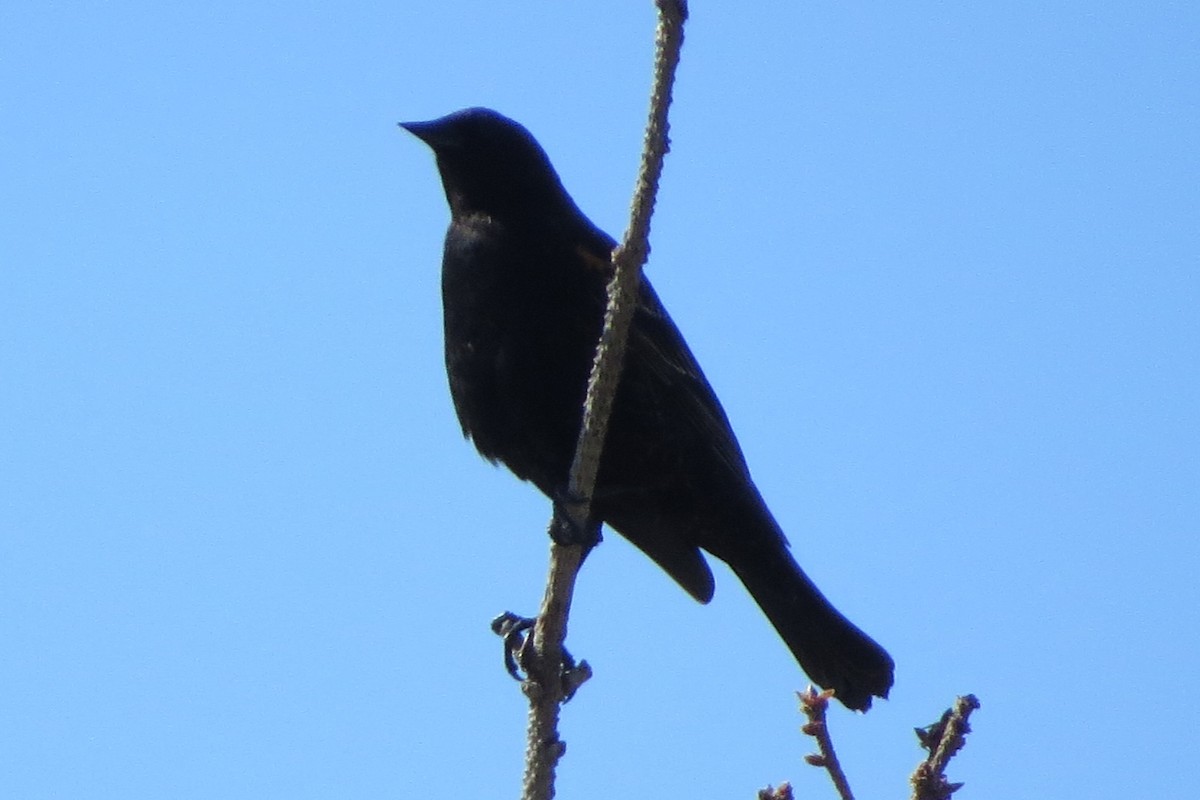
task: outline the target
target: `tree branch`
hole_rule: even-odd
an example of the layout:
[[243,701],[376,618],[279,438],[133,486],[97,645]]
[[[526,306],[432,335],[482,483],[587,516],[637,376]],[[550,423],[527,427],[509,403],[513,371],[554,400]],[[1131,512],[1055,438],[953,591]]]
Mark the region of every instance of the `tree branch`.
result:
[[921,744],[930,754],[916,769],[910,779],[913,789],[912,800],[946,800],[964,784],[949,782],[943,773],[950,760],[965,744],[965,736],[970,732],[969,715],[980,707],[979,699],[970,694],[957,698],[954,708],[945,711],[939,721],[925,728],[916,728],[916,734]]
[[804,692],[798,693],[802,711],[809,720],[802,728],[803,733],[813,737],[818,744],[819,754],[812,754],[805,756],[805,761],[810,765],[826,769],[840,797],[844,800],[854,800],[847,778],[838,760],[826,722],[826,715],[829,699],[835,695],[831,689],[817,693],[811,686]]
[[[612,253],[613,276],[609,284],[604,326],[589,381],[581,429],[569,478],[568,494],[571,501],[562,505],[578,532],[595,528],[590,509],[602,449],[621,368],[629,324],[636,308],[640,271],[649,252],[649,231],[663,159],[668,149],[668,110],[683,37],[682,27],[687,15],[686,0],[655,0],[659,12],[656,36],[656,55],[650,113],[643,145],[643,154],[633,198],[630,225],[621,243]],[[565,748],[557,729],[560,706],[588,674],[585,661],[575,669],[564,656],[563,644],[576,575],[584,553],[583,545],[561,545],[552,542],[547,587],[533,633],[523,650],[522,664],[528,677],[521,685],[530,702],[523,795],[524,800],[549,800],[553,797],[556,768]]]

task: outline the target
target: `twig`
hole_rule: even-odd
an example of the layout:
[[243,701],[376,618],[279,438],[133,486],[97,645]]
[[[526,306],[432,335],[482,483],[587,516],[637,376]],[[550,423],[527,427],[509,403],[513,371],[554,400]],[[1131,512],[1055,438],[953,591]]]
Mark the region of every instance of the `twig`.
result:
[[826,715],[829,699],[835,695],[831,689],[817,693],[811,686],[804,692],[798,693],[802,711],[810,721],[801,728],[803,733],[813,737],[817,742],[819,753],[805,756],[805,761],[813,766],[825,768],[842,800],[853,800],[853,795],[845,774],[836,755],[826,722]]
[[686,5],[680,0],[658,0],[659,22],[656,34],[656,55],[650,113],[643,143],[643,154],[633,196],[630,224],[621,243],[612,253],[613,275],[608,286],[608,303],[603,330],[589,380],[584,416],[571,470],[570,496],[588,499],[577,508],[584,514],[574,521],[581,530],[589,521],[590,502],[617,383],[620,376],[627,333],[635,309],[641,269],[648,255],[650,226],[665,154],[669,148],[668,131],[668,110],[683,37],[682,25],[686,15]]
[[794,800],[794,796],[792,788],[789,783],[785,782],[776,787],[769,786],[759,791],[757,796],[757,800]]
[[[614,275],[608,287],[608,304],[602,333],[589,382],[582,424],[569,479],[568,496],[579,501],[562,504],[578,532],[594,527],[590,514],[591,499],[624,351],[628,327],[635,309],[641,268],[648,254],[650,221],[667,144],[667,114],[682,41],[682,26],[687,14],[686,0],[656,0],[659,16],[656,38],[656,61],[650,115],[632,207],[631,222],[622,242],[613,252]],[[557,731],[560,705],[584,678],[575,673],[564,674],[563,644],[575,579],[585,547],[552,543],[547,587],[532,638],[532,644],[522,661],[528,678],[522,685],[530,703],[523,795],[524,800],[549,800],[553,797],[556,766],[566,748]]]
[[965,737],[970,732],[969,719],[971,713],[981,706],[975,695],[968,694],[957,699],[953,708],[944,712],[940,720],[925,728],[914,729],[922,747],[929,751],[930,755],[918,765],[910,779],[913,789],[912,800],[944,800],[962,787],[963,783],[951,783],[945,778],[944,771],[950,760],[965,744]]

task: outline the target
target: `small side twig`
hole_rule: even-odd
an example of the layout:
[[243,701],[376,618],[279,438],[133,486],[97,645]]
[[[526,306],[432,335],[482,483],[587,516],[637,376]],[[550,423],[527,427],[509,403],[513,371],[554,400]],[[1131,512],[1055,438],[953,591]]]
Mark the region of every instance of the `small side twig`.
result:
[[[570,473],[568,495],[571,501],[562,505],[578,532],[594,528],[590,508],[600,457],[623,358],[628,328],[635,310],[640,272],[649,251],[649,230],[663,159],[667,150],[667,114],[682,41],[682,27],[687,15],[686,0],[656,0],[659,16],[656,38],[656,56],[650,115],[635,192],[630,225],[620,245],[613,252],[614,273],[609,285],[604,326],[589,380],[581,429]],[[521,646],[521,665],[528,676],[522,685],[530,703],[523,791],[523,800],[549,800],[554,796],[555,769],[566,747],[557,733],[560,706],[590,673],[567,668],[563,648],[575,579],[584,554],[584,546],[551,544],[548,583],[529,646]],[[560,523],[555,519],[551,521],[552,530]]]
[[962,787],[963,783],[950,783],[943,774],[951,758],[965,746],[965,737],[970,731],[969,718],[972,712],[980,707],[979,699],[970,694],[957,698],[953,708],[946,710],[938,721],[924,728],[915,729],[920,745],[931,754],[918,765],[910,779],[913,789],[912,800],[944,800]]
[[802,711],[809,720],[801,729],[803,733],[813,737],[817,742],[819,753],[805,756],[805,761],[810,765],[825,768],[842,800],[853,800],[853,794],[836,754],[826,721],[826,713],[829,701],[835,694],[831,689],[818,693],[810,686],[806,691],[798,693]]
[[757,800],[794,800],[794,796],[792,788],[789,783],[785,782],[776,787],[769,786],[760,790],[757,795]]

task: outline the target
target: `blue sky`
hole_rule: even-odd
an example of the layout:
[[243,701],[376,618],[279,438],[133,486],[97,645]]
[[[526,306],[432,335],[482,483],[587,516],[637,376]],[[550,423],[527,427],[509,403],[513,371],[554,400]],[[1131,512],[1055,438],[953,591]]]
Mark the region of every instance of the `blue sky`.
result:
[[[652,52],[653,5],[466,3],[7,4],[0,12],[0,689],[0,795],[18,798],[293,798],[517,795],[525,710],[486,624],[500,610],[534,611],[546,563],[545,499],[479,459],[458,434],[442,372],[438,267],[447,212],[429,152],[394,124],[485,104],[523,121],[542,141],[582,209],[619,234],[636,168]],[[961,692],[980,696],[974,736],[951,770],[970,797],[1193,797],[1198,775],[1192,692],[1200,646],[1200,379],[1200,14],[1191,3],[1007,3],[1003,6],[694,3],[673,112],[673,131],[648,272],[723,400],[761,488],[807,569],[838,605],[890,649],[898,664],[894,696],[864,717],[838,711],[831,723],[852,783],[862,797],[901,796],[919,754],[910,728],[930,722]],[[701,608],[614,534],[588,561],[579,585],[569,644],[597,673],[565,711],[561,797],[752,797],[756,787],[791,779],[806,797],[833,796],[822,773],[805,765],[792,693],[806,681],[733,577],[721,568],[715,602]]]

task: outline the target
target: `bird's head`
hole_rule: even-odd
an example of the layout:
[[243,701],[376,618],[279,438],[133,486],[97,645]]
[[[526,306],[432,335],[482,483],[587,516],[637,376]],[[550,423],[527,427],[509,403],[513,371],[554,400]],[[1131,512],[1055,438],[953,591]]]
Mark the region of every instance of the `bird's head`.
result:
[[559,207],[565,200],[569,207],[574,208],[545,152],[529,132],[516,122],[488,108],[470,108],[430,121],[400,123],[402,127],[426,143],[434,151],[451,212],[457,217],[476,212],[498,217],[528,214],[533,217],[547,209]]

